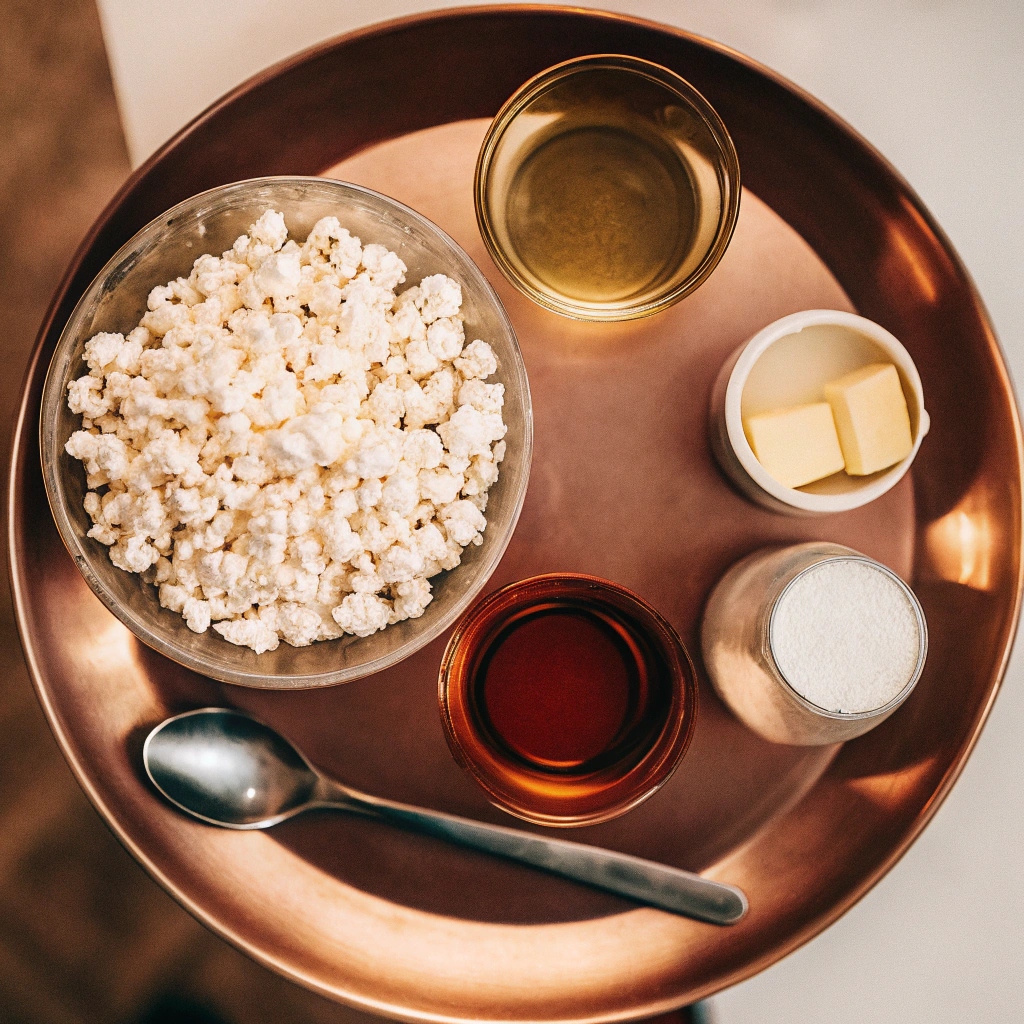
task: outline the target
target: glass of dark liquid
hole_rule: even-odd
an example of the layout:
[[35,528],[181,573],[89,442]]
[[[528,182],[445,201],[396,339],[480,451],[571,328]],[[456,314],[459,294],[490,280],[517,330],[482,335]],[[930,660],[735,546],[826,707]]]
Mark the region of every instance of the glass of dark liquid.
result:
[[692,663],[675,631],[657,611],[625,588],[597,578],[578,574],[549,574],[514,583],[488,596],[467,614],[452,636],[441,664],[438,698],[448,743],[457,761],[478,781],[494,804],[527,821],[556,826],[592,824],[618,816],[652,795],[672,774],[690,742],[697,712],[697,691]]

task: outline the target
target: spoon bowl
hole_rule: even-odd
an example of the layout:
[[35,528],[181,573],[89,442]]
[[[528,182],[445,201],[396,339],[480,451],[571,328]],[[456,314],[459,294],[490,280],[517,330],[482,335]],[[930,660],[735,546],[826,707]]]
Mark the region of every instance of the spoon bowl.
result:
[[248,829],[267,828],[303,810],[314,797],[319,777],[300,753],[277,732],[249,716],[231,710],[210,708],[193,711],[168,719],[150,733],[144,745],[143,758],[148,776],[156,788],[172,803],[201,820],[228,828]]

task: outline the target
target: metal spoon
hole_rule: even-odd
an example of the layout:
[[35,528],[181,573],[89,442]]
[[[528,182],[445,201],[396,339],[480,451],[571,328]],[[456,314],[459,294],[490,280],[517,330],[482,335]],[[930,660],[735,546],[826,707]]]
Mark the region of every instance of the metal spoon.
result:
[[264,829],[311,808],[332,808],[365,815],[538,868],[646,904],[714,924],[735,924],[747,911],[747,900],[739,888],[632,856],[397,803],[358,792],[323,776],[285,739],[269,727],[241,712],[207,707],[169,718],[149,733],[143,748],[144,765],[153,784],[173,805],[206,822],[234,829]]

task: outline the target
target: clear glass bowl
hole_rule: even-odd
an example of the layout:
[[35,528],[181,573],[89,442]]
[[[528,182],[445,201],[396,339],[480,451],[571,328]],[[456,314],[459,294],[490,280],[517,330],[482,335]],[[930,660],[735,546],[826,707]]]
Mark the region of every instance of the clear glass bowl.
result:
[[[79,301],[59,339],[44,386],[40,426],[41,463],[48,498],[60,535],[91,590],[141,641],[189,669],[221,681],[263,688],[306,688],[340,683],[378,672],[406,658],[449,628],[486,584],[510,540],[525,498],[532,453],[532,411],[528,379],[513,328],[494,290],[467,254],[436,225],[394,200],[356,185],[313,177],[266,177],[225,185],[190,198],[147,225],[115,254]],[[259,654],[227,642],[211,629],[201,635],[191,632],[179,615],[159,606],[155,587],[111,564],[106,546],[86,536],[91,524],[83,505],[86,486],[84,467],[64,451],[65,442],[81,423],[66,404],[67,382],[87,372],[82,357],[85,342],[97,332],[127,332],[140,322],[150,289],[189,272],[195,259],[205,253],[221,254],[269,206],[283,213],[292,236],[303,240],[318,218],[332,214],[365,243],[377,242],[396,252],[407,265],[406,287],[440,271],[461,282],[467,337],[488,340],[500,363],[494,380],[504,383],[507,451],[497,483],[491,488],[483,545],[466,549],[461,565],[431,579],[434,598],[421,617],[400,622],[365,638],[346,637],[297,649],[282,641],[276,651]]]
[[[693,665],[676,631],[653,607],[622,586],[589,575],[562,573],[542,575],[513,583],[487,596],[463,618],[449,640],[439,671],[438,702],[445,734],[454,759],[473,777],[496,806],[527,821],[549,826],[566,827],[599,823],[617,817],[649,798],[670,778],[684,756],[694,733],[698,709],[698,693]],[[484,696],[490,659],[505,638],[530,618],[562,612],[605,623],[600,629],[624,652],[628,650],[628,703],[621,721],[600,752],[592,751],[588,760],[557,763],[506,743],[495,729]],[[578,737],[586,729],[587,711],[569,712],[545,702],[543,714]],[[538,708],[530,704],[529,687],[516,690],[515,716],[521,724],[537,718]],[[565,641],[579,628],[580,619],[559,636]],[[560,686],[564,681],[556,676],[542,685]],[[591,687],[592,703],[598,701],[599,685]]]
[[728,247],[737,221],[741,193],[739,164],[735,147],[721,118],[700,92],[679,75],[655,63],[630,56],[605,54],[572,59],[548,69],[527,81],[501,108],[486,134],[477,162],[474,189],[478,225],[491,257],[513,285],[541,305],[570,318],[592,321],[628,320],[655,314],[694,291],[712,273]]

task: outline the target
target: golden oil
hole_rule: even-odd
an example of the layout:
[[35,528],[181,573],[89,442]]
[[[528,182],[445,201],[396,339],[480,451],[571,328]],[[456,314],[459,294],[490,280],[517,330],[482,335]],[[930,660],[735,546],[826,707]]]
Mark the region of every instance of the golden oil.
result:
[[692,245],[698,213],[694,185],[678,152],[655,135],[642,135],[615,125],[590,125],[561,132],[541,143],[522,163],[512,179],[507,196],[505,216],[509,239],[526,272],[542,286],[571,300],[593,303],[622,301],[651,291],[675,273]]

